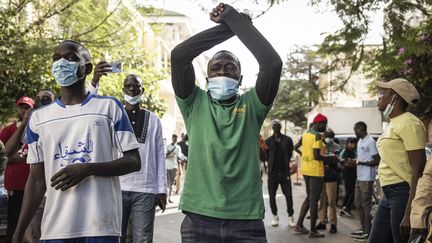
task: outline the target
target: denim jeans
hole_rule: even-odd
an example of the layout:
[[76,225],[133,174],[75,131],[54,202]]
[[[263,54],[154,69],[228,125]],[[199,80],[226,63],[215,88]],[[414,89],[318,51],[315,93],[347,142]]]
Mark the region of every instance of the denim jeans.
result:
[[122,202],[123,206],[122,219],[122,233],[121,242],[126,242],[127,231],[129,219],[130,217],[132,224],[128,227],[132,227],[133,237],[133,243],[151,243],[153,240],[153,233],[155,213],[156,194],[138,192],[122,191]]
[[196,214],[185,212],[185,217],[181,225],[181,233],[182,243],[221,243],[219,242],[228,243],[267,243],[264,224],[262,220],[234,220],[218,219]]
[[99,237],[85,237],[68,239],[48,240],[40,240],[40,243],[118,243],[119,241],[119,237],[115,236],[103,236]]
[[400,225],[404,216],[406,207],[408,200],[410,192],[410,188],[407,182],[402,182],[404,183],[399,183],[382,187],[384,193],[384,197],[381,201],[373,223],[372,230],[369,239],[368,243],[379,243],[390,242],[399,243],[406,242],[406,240],[403,240],[400,234]]

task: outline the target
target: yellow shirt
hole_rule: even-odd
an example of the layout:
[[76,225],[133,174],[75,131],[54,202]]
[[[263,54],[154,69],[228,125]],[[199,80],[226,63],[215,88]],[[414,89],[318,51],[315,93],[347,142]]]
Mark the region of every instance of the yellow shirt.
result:
[[321,152],[322,147],[323,147],[320,134],[315,131],[311,130],[304,132],[302,139],[302,165],[301,169],[303,175],[310,176],[324,177],[324,166],[323,161],[319,161],[314,159],[313,150],[318,148]]
[[411,113],[405,111],[405,113],[389,120],[390,122],[386,130],[377,141],[377,146],[381,160],[378,170],[381,186],[391,185],[403,182],[411,183],[412,168],[408,158],[408,151],[423,149],[425,148],[425,129],[421,121]]

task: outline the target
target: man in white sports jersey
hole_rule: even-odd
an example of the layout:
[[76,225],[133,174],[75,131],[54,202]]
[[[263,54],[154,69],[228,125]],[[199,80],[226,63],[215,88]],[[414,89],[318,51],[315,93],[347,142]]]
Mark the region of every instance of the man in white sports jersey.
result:
[[46,192],[46,204],[42,222],[42,230],[41,243],[76,243],[80,242],[93,243],[118,243],[121,232],[121,194],[118,176],[140,170],[140,157],[138,151],[139,146],[122,104],[116,98],[92,95],[86,92],[85,77],[93,71],[88,50],[76,41],[64,41],[54,49],[52,72],[56,81],[61,87],[61,96],[52,103],[34,111],[31,117],[26,131],[29,148],[27,162],[31,164],[30,175],[25,190],[21,214],[13,239],[14,243],[22,242],[24,232]]

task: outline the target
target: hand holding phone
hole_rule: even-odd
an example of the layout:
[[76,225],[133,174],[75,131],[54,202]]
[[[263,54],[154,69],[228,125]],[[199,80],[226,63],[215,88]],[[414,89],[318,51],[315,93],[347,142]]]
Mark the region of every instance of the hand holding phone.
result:
[[117,61],[109,64],[111,69],[111,72],[114,73],[121,73],[122,71],[122,63],[121,61]]

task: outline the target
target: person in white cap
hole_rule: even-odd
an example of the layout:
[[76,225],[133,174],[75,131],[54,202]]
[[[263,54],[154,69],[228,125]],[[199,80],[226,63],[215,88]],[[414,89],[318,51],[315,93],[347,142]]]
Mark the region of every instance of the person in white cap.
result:
[[418,92],[414,86],[408,81],[404,79],[399,78],[386,82],[375,82],[379,92],[379,97],[378,108],[384,115],[390,119],[389,125],[385,131],[377,141],[377,146],[381,161],[379,164],[378,173],[384,194],[375,217],[369,238],[369,242],[407,242],[411,229],[410,221],[411,203],[415,195],[418,180],[422,173],[426,162],[425,147],[425,129],[421,121],[411,113],[407,111],[408,105],[417,101],[420,97]]

